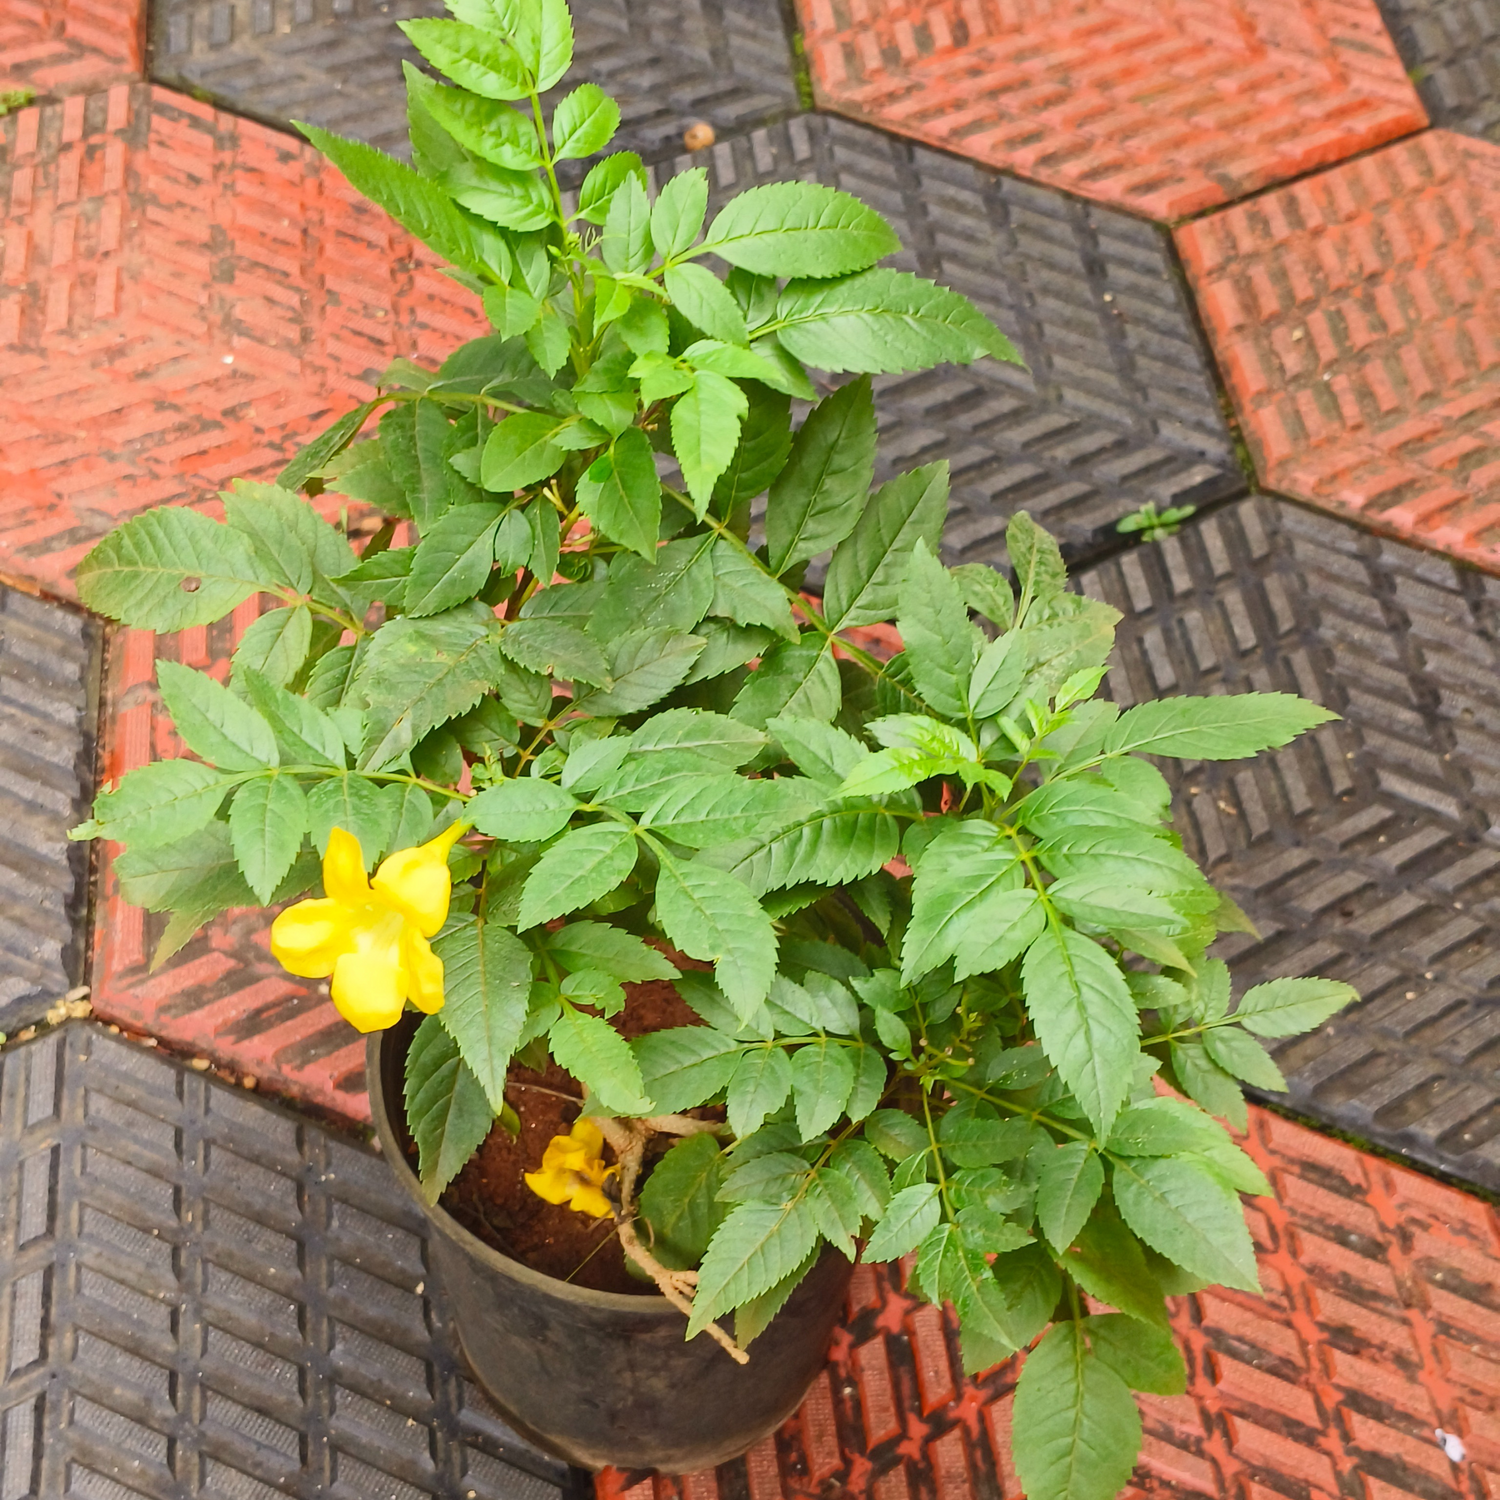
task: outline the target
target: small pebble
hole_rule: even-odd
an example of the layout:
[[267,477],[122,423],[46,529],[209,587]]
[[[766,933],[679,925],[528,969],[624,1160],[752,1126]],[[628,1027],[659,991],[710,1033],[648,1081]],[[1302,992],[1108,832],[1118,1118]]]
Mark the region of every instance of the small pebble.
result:
[[246,1074],[241,1077],[239,1081],[241,1087],[250,1090],[254,1090],[258,1085],[258,1078],[254,1075]]
[[202,1072],[207,1071],[211,1065],[210,1059],[198,1057],[190,1060],[190,1066],[196,1071]]
[[708,148],[715,144],[716,136],[714,128],[706,122],[698,121],[689,126],[684,133],[683,140],[685,148],[689,151],[696,151]]
[[28,1041],[36,1035],[36,1026],[29,1026],[22,1029],[15,1034],[14,1040],[17,1042],[23,1042]]

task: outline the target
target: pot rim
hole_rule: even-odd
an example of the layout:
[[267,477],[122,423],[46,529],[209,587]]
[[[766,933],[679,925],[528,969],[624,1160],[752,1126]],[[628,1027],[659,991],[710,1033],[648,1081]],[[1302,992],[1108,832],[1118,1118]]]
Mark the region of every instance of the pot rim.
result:
[[659,1317],[669,1314],[681,1320],[684,1316],[658,1292],[634,1294],[607,1292],[570,1283],[538,1271],[494,1249],[463,1226],[438,1203],[429,1203],[422,1193],[419,1181],[394,1135],[381,1072],[381,1055],[394,1028],[371,1033],[366,1042],[366,1069],[372,1116],[384,1157],[408,1195],[438,1230],[466,1253],[490,1269],[539,1290],[551,1290],[556,1296],[602,1310]]

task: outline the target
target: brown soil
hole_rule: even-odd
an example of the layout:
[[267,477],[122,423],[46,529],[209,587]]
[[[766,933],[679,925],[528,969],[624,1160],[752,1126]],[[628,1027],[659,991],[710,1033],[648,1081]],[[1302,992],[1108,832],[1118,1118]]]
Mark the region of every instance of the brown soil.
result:
[[[506,1097],[522,1121],[520,1135],[514,1138],[497,1122],[490,1135],[442,1196],[441,1205],[459,1222],[490,1246],[540,1272],[577,1285],[610,1292],[655,1295],[655,1286],[629,1273],[611,1219],[595,1219],[563,1205],[547,1204],[524,1183],[522,1173],[538,1169],[550,1138],[567,1133],[581,1111],[576,1081],[553,1064],[542,1073],[512,1065]],[[611,1022],[627,1039],[665,1028],[700,1023],[671,985],[661,980],[626,986],[627,1005]]]

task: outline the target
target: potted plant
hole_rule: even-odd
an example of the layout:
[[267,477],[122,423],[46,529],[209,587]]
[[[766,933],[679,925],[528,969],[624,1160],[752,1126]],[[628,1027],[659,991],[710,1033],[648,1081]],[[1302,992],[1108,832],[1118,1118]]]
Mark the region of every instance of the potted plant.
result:
[[[1244,1123],[1239,1081],[1280,1085],[1261,1040],[1309,1029],[1353,997],[1347,985],[1278,979],[1233,999],[1213,938],[1249,924],[1182,851],[1154,756],[1231,760],[1280,745],[1332,715],[1289,695],[1164,699],[1121,712],[1099,696],[1116,612],[1069,590],[1057,546],[1023,514],[1007,530],[1010,573],[938,561],[947,469],[934,463],[870,491],[876,432],[869,376],[1015,351],[963,297],[876,263],[899,247],[884,220],[846,193],[798,182],[751,188],[706,221],[706,175],[687,170],[652,197],[638,157],[606,155],[565,195],[558,172],[608,146],[619,110],[587,82],[545,116],[539,98],[569,67],[572,32],[564,0],[449,0],[454,17],[401,23],[446,84],[408,72],[413,168],[308,126],[307,136],[480,296],[493,328],[431,371],[397,360],[375,398],[339,419],[269,484],[238,482],[224,496],[224,520],[169,507],[127,521],[79,564],[80,596],[110,618],[161,632],[210,623],[259,593],[274,601],[239,641],[228,682],[163,661],[159,689],[189,755],[140,768],[102,796],[76,836],[113,839],[125,896],[166,917],[158,960],[226,907],[277,906],[272,950],[297,975],[330,979],[333,1002],[370,1040],[372,1104],[387,1156],[435,1225],[438,1260],[475,1370],[516,1425],[572,1460],[695,1469],[742,1451],[794,1408],[819,1365],[850,1263],[913,1256],[911,1287],[955,1311],[970,1371],[1028,1349],[1016,1399],[1015,1465],[1032,1500],[1110,1496],[1128,1479],[1141,1434],[1131,1390],[1183,1389],[1163,1299],[1215,1281],[1254,1289],[1257,1270],[1237,1194],[1268,1188],[1216,1117]],[[382,517],[356,554],[347,528],[322,518],[355,500]],[[819,397],[805,366],[857,377]],[[804,569],[827,553],[821,599],[802,591]]]

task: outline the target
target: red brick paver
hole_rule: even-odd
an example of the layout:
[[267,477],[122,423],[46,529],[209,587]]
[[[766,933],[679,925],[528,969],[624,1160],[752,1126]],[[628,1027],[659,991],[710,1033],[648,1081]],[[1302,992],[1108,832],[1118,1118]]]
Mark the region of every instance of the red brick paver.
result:
[[144,57],[144,5],[131,0],[8,0],[0,10],[0,90],[29,86],[39,94],[69,95],[140,75]]
[[[1196,1495],[1225,1500],[1403,1500],[1492,1500],[1500,1490],[1500,1221],[1481,1201],[1255,1109],[1247,1147],[1271,1178],[1276,1197],[1252,1202],[1251,1215],[1265,1297],[1217,1289],[1175,1300],[1174,1319],[1191,1371],[1188,1396],[1142,1398],[1146,1440],[1132,1489],[1136,1495]],[[1021,1494],[1007,1455],[1015,1361],[972,1381],[963,1381],[951,1326],[900,1288],[901,1276],[862,1267],[856,1271],[846,1326],[836,1334],[828,1368],[796,1418],[737,1465],[679,1479],[637,1479],[608,1470],[597,1484],[600,1500],[694,1500],[750,1493],[753,1500],[912,1496],[951,1500]],[[1452,1463],[1435,1435],[1438,1428],[1459,1438],[1467,1458]]]
[[1493,568],[1500,566],[1500,177],[1500,145],[1434,130],[1178,229],[1177,242],[1262,480],[1268,487],[1332,510],[1356,515],[1365,524]]
[[933,4],[883,0],[799,0],[815,89],[823,106],[1027,177],[1161,219],[1190,215],[1418,129],[1427,119],[1372,0],[990,0],[946,0]]

